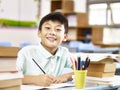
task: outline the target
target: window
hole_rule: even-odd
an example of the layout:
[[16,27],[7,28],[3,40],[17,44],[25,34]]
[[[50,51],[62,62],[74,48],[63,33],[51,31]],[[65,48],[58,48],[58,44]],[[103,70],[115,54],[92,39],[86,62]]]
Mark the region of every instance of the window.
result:
[[89,24],[92,25],[100,25],[107,26],[116,27],[120,27],[120,16],[119,18],[120,14],[120,0],[87,0],[87,6],[88,6],[87,8],[89,16]]

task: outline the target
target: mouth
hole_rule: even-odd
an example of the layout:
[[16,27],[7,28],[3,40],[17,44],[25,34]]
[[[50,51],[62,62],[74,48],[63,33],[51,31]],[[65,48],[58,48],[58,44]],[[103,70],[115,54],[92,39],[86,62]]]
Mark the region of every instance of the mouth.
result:
[[47,39],[51,42],[55,42],[57,39],[53,37],[47,37]]

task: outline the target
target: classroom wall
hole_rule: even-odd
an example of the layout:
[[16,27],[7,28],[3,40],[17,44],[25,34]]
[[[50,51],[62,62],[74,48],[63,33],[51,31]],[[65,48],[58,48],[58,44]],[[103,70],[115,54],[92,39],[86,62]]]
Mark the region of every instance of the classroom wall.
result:
[[[24,42],[39,43],[39,38],[37,36],[37,28],[12,28],[6,27],[8,28],[1,28],[0,26],[0,42],[3,41],[9,41],[11,42],[13,46],[18,46],[22,43]],[[104,37],[103,41],[106,42],[120,43],[120,29],[115,29],[111,30],[105,29],[104,32]],[[41,8],[42,12],[41,10],[41,17],[50,12],[50,1],[48,0],[40,0],[42,1]],[[43,5],[47,4],[46,5],[46,6]],[[85,11],[85,9],[82,10]]]
[[7,27],[9,28],[0,28],[0,42],[8,41],[12,43],[12,46],[20,46],[20,44],[25,42],[29,43],[38,44],[40,39],[38,38],[37,33],[37,28],[13,28]]
[[32,21],[36,21],[37,9],[37,2],[34,1],[36,0],[0,0],[0,18],[6,18],[16,20]]

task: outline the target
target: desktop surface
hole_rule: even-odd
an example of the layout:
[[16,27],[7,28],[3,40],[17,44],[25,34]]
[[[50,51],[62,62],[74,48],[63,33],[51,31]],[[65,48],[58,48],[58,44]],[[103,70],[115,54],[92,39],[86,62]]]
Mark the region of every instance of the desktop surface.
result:
[[[84,90],[117,90],[118,88],[120,88],[120,84],[114,85],[113,86],[112,85],[100,85],[100,84],[95,84],[95,83],[86,83],[85,89]],[[74,82],[69,82],[69,83],[73,83],[73,85],[70,86],[59,87],[58,88],[56,87],[56,88],[44,88],[44,87],[41,87],[38,89],[37,87],[36,89],[32,89],[32,86],[27,86],[27,85],[21,85],[21,90],[28,90],[29,89],[29,90],[81,90],[81,89],[77,89],[75,88]],[[31,89],[30,89],[31,88]],[[83,89],[82,90],[83,90]]]

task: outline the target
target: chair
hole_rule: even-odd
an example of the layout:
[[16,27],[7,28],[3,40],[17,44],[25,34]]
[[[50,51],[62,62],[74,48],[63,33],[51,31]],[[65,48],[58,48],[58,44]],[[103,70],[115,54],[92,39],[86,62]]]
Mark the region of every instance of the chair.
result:
[[20,48],[22,48],[29,45],[36,45],[36,44],[29,42],[24,42],[20,43]]
[[11,42],[5,41],[4,42],[0,42],[0,46],[12,46]]

